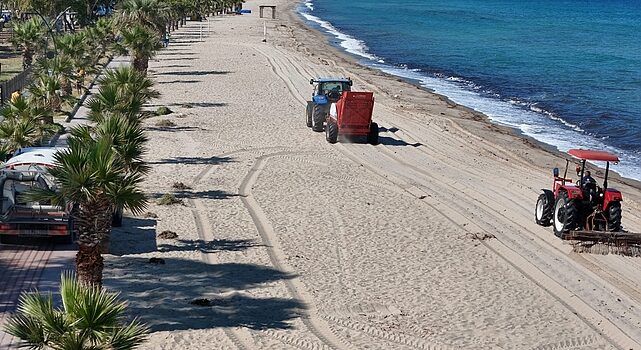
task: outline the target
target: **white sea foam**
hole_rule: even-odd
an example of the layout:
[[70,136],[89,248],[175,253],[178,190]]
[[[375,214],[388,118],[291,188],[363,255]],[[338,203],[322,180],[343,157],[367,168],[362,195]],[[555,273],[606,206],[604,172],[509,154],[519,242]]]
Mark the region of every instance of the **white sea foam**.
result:
[[314,9],[313,2],[311,1],[306,1],[304,5],[311,11],[315,10]]
[[581,128],[537,107],[523,108],[522,103],[515,100],[505,101],[487,97],[476,91],[469,89],[468,85],[460,79],[452,79],[431,77],[414,69],[396,67],[384,64],[373,63],[371,66],[393,75],[416,81],[422,86],[442,95],[446,96],[455,102],[478,111],[488,116],[493,122],[520,130],[523,134],[534,138],[542,142],[555,146],[562,151],[566,151],[572,148],[587,148],[607,150],[620,155],[622,159],[621,163],[612,169],[627,177],[641,180],[641,171],[638,166],[641,162],[641,154],[628,154],[614,147],[605,144],[601,138],[596,138],[586,134]]
[[[394,66],[387,64],[380,58],[368,52],[368,48],[364,42],[339,31],[330,23],[312,15],[304,9],[301,13],[306,19],[319,25],[329,34],[337,38],[340,42],[340,46],[350,53],[370,60],[367,65],[393,75],[412,80],[424,87],[449,98],[455,102],[478,111],[488,116],[493,122],[520,130],[525,135],[532,137],[537,140],[557,147],[561,151],[566,151],[572,148],[585,148],[606,150],[618,154],[622,160],[620,164],[612,168],[622,175],[637,180],[641,180],[641,153],[628,153],[603,143],[604,138],[599,138],[589,135],[580,127],[533,104],[527,104],[517,100],[502,101],[496,93],[489,94],[498,98],[487,97],[487,93],[483,93],[477,85],[458,77],[439,76],[435,77],[424,73],[417,69],[410,68],[406,65]],[[313,11],[313,3],[309,1],[305,3],[307,9]]]
[[[368,52],[368,48],[363,41],[341,32],[330,23],[319,18],[313,15],[308,11],[301,11],[301,15],[309,21],[314,22],[334,37],[339,40],[339,45],[349,53],[380,63],[385,63],[382,59]],[[309,1],[305,3],[305,7],[313,12],[313,3]]]

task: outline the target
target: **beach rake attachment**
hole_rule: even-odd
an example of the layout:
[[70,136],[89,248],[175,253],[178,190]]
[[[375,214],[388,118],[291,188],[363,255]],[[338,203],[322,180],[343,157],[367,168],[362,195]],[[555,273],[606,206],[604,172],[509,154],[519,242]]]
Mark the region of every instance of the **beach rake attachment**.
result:
[[573,251],[579,253],[602,254],[600,255],[614,254],[635,257],[641,256],[641,233],[619,232],[597,231],[571,231],[564,234],[562,239],[570,241],[573,246]]

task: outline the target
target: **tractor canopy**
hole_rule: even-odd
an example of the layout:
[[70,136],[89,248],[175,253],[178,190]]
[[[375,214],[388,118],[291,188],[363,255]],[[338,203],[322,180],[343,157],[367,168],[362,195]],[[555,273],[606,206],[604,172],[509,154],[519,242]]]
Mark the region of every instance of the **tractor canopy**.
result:
[[600,161],[614,162],[617,163],[619,162],[619,157],[611,153],[604,151],[589,150],[577,149],[569,149],[568,154],[581,160]]

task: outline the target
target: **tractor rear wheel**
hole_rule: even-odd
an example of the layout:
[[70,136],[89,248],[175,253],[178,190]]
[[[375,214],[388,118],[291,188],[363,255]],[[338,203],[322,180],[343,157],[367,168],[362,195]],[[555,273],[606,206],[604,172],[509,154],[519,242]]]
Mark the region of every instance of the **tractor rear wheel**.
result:
[[312,120],[313,108],[314,106],[312,101],[308,101],[307,103],[306,110],[306,123],[307,127],[312,127]]
[[621,223],[622,215],[621,204],[618,202],[614,202],[609,205],[608,210],[608,231],[613,232],[617,232],[621,231]]
[[326,139],[329,143],[333,143],[332,144],[337,142],[338,134],[338,128],[337,124],[329,122],[328,122],[325,128],[326,134]]
[[324,106],[318,105],[314,105],[313,107],[312,118],[312,130],[316,132],[321,132],[325,129],[323,124],[326,118],[326,114]]
[[565,233],[576,228],[578,221],[578,209],[574,200],[569,200],[566,192],[559,192],[555,205],[553,218],[554,224],[554,232],[557,237],[562,238]]
[[549,226],[552,224],[552,220],[554,213],[554,201],[553,196],[551,199],[546,193],[542,193],[538,198],[535,209],[535,220],[538,225],[543,226]]
[[373,122],[370,125],[370,130],[367,136],[367,142],[373,145],[377,145],[379,142],[379,128],[377,123]]

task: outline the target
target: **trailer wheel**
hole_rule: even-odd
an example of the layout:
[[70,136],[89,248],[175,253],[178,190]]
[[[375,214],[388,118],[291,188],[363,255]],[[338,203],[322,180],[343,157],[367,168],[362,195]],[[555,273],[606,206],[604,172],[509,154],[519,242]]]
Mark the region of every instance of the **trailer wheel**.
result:
[[373,122],[370,125],[370,130],[367,136],[367,142],[373,145],[377,145],[379,142],[379,128],[377,123]]
[[538,198],[536,203],[535,212],[535,220],[538,225],[543,226],[549,226],[552,224],[552,220],[554,213],[554,200],[552,196],[545,193],[542,193]]
[[307,127],[312,127],[312,120],[313,108],[314,106],[312,101],[307,101],[306,112],[306,123]]
[[329,122],[328,122],[325,129],[326,131],[326,139],[329,143],[333,144],[337,142],[338,134],[338,128],[337,124]]
[[568,199],[567,193],[563,192],[560,192],[556,201],[554,209],[553,222],[554,220],[554,232],[557,237],[562,238],[566,232],[575,229],[578,221],[578,210],[575,201]]
[[321,132],[325,129],[323,124],[326,118],[325,108],[323,106],[319,105],[314,105],[313,107],[312,120],[312,130],[316,132]]
[[613,232],[617,232],[621,231],[621,223],[622,215],[621,204],[618,202],[614,202],[609,205],[608,210],[608,231]]

